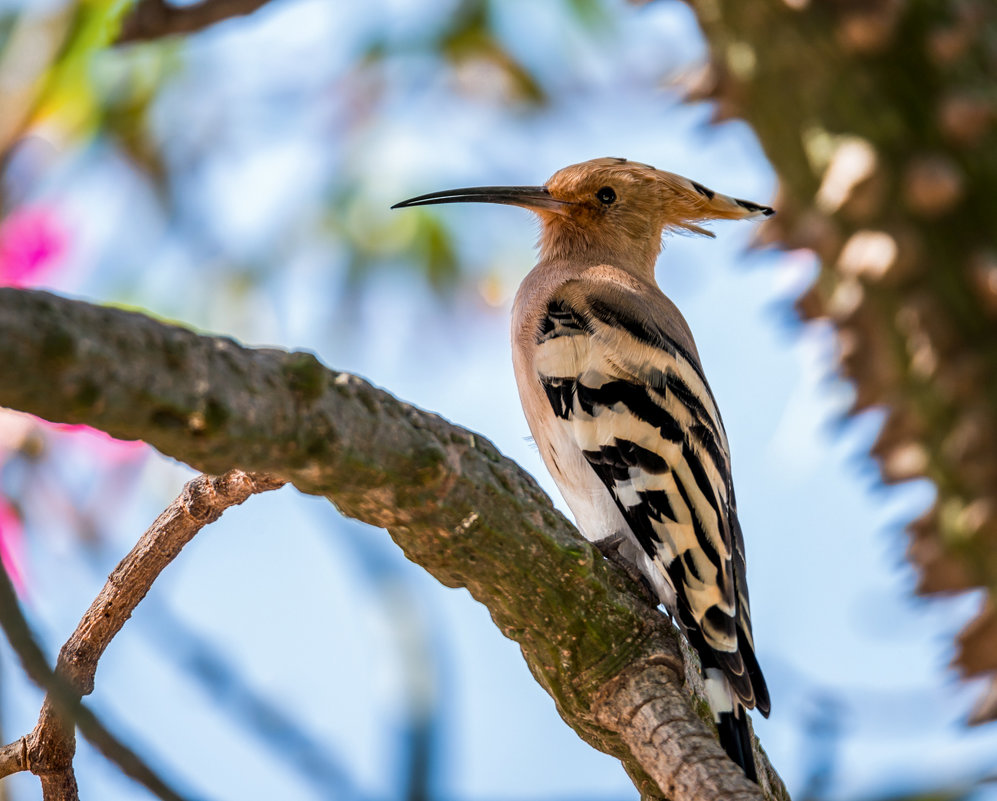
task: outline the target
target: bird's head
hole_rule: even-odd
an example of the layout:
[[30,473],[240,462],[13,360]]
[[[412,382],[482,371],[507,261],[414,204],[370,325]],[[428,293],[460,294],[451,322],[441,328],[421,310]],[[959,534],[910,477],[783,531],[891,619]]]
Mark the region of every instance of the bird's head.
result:
[[651,273],[660,248],[662,232],[667,229],[678,229],[713,236],[698,223],[718,219],[736,219],[769,216],[775,212],[769,207],[722,195],[686,178],[621,158],[600,158],[565,167],[557,172],[542,186],[480,187],[449,190],[422,195],[395,204],[392,208],[459,202],[486,202],[521,206],[536,212],[544,225],[540,243],[542,259],[579,259],[609,263]]

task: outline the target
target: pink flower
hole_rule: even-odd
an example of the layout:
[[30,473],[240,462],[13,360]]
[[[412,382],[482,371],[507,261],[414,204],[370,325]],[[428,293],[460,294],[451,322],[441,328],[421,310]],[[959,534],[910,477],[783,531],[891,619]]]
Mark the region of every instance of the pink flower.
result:
[[26,587],[23,569],[23,526],[19,517],[13,508],[5,498],[0,497],[0,562],[10,579],[19,595],[23,595]]
[[54,424],[42,421],[46,427],[62,432],[79,435],[79,440],[96,459],[109,466],[131,462],[143,456],[146,443],[140,440],[119,440],[102,431],[83,424]]
[[56,266],[67,250],[67,237],[55,214],[51,209],[40,206],[19,208],[0,222],[0,286],[22,287],[38,282],[42,275]]

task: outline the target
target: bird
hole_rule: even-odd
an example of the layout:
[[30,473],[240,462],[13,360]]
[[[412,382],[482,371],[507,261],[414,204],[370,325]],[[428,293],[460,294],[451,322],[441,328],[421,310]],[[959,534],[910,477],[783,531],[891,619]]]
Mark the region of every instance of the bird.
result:
[[752,781],[758,782],[746,717],[749,708],[769,717],[770,696],[755,653],[747,587],[744,542],[737,514],[728,440],[688,323],[655,281],[655,268],[665,232],[678,231],[713,236],[701,223],[714,220],[760,218],[775,214],[771,207],[723,195],[682,176],[623,158],[596,158],[560,169],[542,186],[487,186],[438,191],[401,201],[391,208],[466,202],[515,205],[533,211],[540,219],[539,261],[520,284],[512,308],[512,357],[519,394],[531,434],[582,535],[644,584],[656,605],[664,607],[699,656],[706,692],[722,747]]

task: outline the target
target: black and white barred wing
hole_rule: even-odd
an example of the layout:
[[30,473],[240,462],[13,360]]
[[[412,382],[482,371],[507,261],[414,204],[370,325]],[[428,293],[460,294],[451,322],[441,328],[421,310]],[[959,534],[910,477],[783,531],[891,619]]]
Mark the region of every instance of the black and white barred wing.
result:
[[744,568],[743,544],[736,518],[727,440],[716,405],[695,356],[660,329],[650,329],[645,321],[654,317],[627,313],[612,295],[596,296],[571,282],[550,301],[540,327],[535,365],[559,425],[564,426],[612,497],[636,540],[675,595],[666,601],[706,667],[720,668],[741,704],[768,712],[768,695],[754,655]]

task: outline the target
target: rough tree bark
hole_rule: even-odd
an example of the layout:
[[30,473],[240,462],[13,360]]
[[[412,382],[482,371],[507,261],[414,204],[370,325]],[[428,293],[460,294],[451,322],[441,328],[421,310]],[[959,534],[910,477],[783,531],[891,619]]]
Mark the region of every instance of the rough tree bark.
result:
[[719,747],[702,696],[697,694],[695,661],[672,625],[649,607],[622,572],[601,557],[554,508],[533,480],[483,438],[403,403],[354,376],[325,369],[311,354],[241,347],[231,340],[204,336],[136,314],[29,291],[0,289],[0,404],[56,421],[89,424],[120,438],[141,438],[166,454],[212,474],[235,468],[272,474],[306,492],[327,497],[346,515],[385,528],[407,555],[449,587],[465,587],[488,608],[498,627],[519,644],[530,670],[555,701],[561,715],[589,744],[621,759],[643,797],[681,801],[782,799],[789,796],[759,747],[756,752],[762,788],[750,783]]
[[909,557],[919,570],[919,593],[951,593],[982,587],[987,594],[979,616],[959,635],[956,663],[968,676],[987,676],[989,689],[973,715],[977,722],[997,718],[997,334],[997,7],[984,1],[897,0],[690,0],[710,44],[710,64],[692,95],[715,100],[718,118],[743,117],[755,130],[780,179],[779,215],[762,231],[769,241],[813,249],[821,259],[820,276],[796,306],[804,320],[829,320],[837,330],[840,370],[856,387],[853,415],[874,407],[888,413],[873,451],[888,484],[926,476],[937,486],[934,508],[910,526]]

